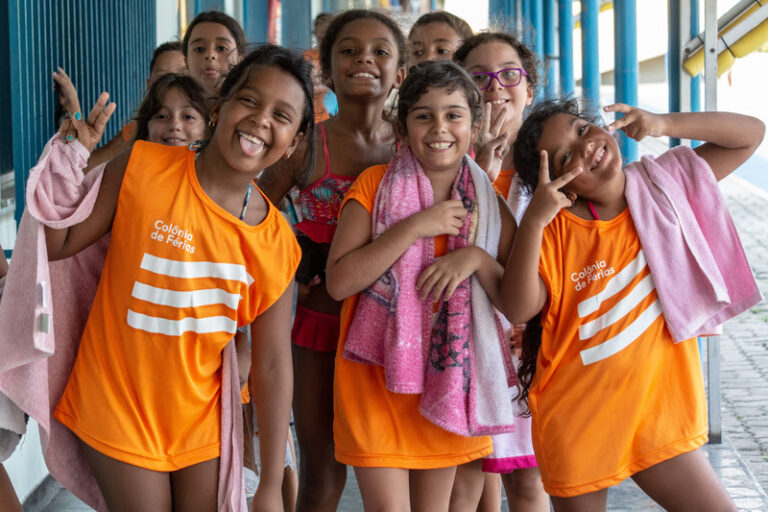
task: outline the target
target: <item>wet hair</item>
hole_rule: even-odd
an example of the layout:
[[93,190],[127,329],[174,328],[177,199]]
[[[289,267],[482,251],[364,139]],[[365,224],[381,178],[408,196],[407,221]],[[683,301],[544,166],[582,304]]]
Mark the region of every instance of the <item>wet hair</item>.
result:
[[307,149],[303,166],[304,171],[315,162],[314,150],[314,110],[312,78],[311,79],[312,65],[303,56],[300,52],[272,44],[264,44],[246,55],[244,59],[229,72],[220,89],[217,101],[219,105],[228,101],[247,83],[253,73],[268,67],[275,67],[292,76],[300,85],[304,93],[304,106],[301,119],[297,133],[303,133],[303,143],[307,143]]
[[527,82],[535,98],[541,80],[539,71],[540,61],[535,52],[524,43],[513,36],[504,32],[485,32],[466,38],[454,55],[454,60],[464,66],[467,57],[470,52],[479,46],[486,43],[497,42],[505,43],[512,47],[518,54],[521,60],[522,67],[527,73]]
[[523,187],[527,193],[532,194],[538,183],[538,178],[540,155],[538,144],[542,134],[544,126],[551,117],[558,114],[569,114],[580,118],[592,123],[597,123],[598,119],[588,102],[572,97],[567,98],[548,100],[535,105],[522,125],[513,146],[513,153],[514,165]]
[[182,43],[182,50],[185,57],[188,55],[188,47],[193,29],[197,24],[206,22],[211,23],[216,23],[224,26],[229,31],[235,42],[238,54],[243,54],[246,50],[246,36],[241,26],[237,20],[222,12],[216,11],[206,11],[197,15],[192,21],[186,29]]
[[344,27],[351,22],[362,19],[372,19],[378,21],[391,30],[398,53],[397,59],[398,67],[405,66],[406,50],[406,40],[404,35],[398,24],[388,16],[377,11],[361,9],[355,9],[346,11],[336,16],[329,26],[320,44],[320,61],[323,72],[326,76],[331,76],[331,60],[332,48]]
[[426,61],[410,68],[407,76],[399,88],[398,94],[396,122],[402,134],[407,134],[406,120],[409,113],[422,95],[432,88],[446,89],[449,94],[460,89],[466,98],[469,106],[472,124],[481,120],[483,115],[483,100],[482,95],[464,69],[454,62],[445,60]]
[[167,52],[176,51],[183,53],[182,44],[180,41],[170,41],[162,44],[155,48],[153,52],[151,60],[149,69],[151,74],[154,68],[156,62],[160,55]]
[[449,26],[460,38],[463,41],[473,36],[473,31],[467,22],[463,19],[447,11],[433,11],[425,14],[418,18],[411,28],[408,38],[410,40],[413,35],[415,29],[432,23],[443,23]]
[[135,140],[148,140],[149,136],[148,123],[157,112],[161,109],[165,95],[170,89],[177,88],[187,97],[192,107],[201,114],[204,123],[208,124],[208,111],[205,88],[195,79],[188,75],[169,73],[156,78],[147,92],[140,106],[135,119],[136,123],[136,131]]

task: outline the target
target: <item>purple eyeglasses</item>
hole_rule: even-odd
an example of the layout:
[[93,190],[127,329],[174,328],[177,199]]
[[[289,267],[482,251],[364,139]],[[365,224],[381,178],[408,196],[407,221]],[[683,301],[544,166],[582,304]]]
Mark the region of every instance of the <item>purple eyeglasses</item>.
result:
[[472,77],[475,83],[481,91],[487,90],[490,86],[494,78],[495,78],[502,87],[514,87],[520,84],[523,76],[528,76],[527,72],[521,68],[506,68],[493,72],[476,72],[472,73]]

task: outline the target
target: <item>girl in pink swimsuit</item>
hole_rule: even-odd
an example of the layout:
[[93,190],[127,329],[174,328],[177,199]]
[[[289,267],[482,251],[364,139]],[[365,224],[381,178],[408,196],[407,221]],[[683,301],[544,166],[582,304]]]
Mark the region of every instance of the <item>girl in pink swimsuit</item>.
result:
[[[276,205],[294,186],[300,189],[298,205],[301,220],[295,227],[303,252],[302,263],[297,274],[299,294],[292,336],[294,365],[294,418],[300,453],[298,510],[336,510],[346,481],[346,467],[335,460],[333,436],[333,384],[334,362],[339,333],[341,303],[329,298],[324,280],[325,261],[343,196],[359,173],[373,165],[386,163],[392,158],[396,135],[391,124],[383,120],[385,102],[390,93],[404,78],[405,39],[397,24],[385,15],[370,10],[349,10],[337,16],[330,25],[320,46],[320,59],[325,77],[338,98],[339,110],[337,115],[318,125],[320,136],[314,144],[306,146],[291,158],[265,171],[259,180],[259,186]],[[313,159],[315,164],[310,174],[302,173],[304,159]]]

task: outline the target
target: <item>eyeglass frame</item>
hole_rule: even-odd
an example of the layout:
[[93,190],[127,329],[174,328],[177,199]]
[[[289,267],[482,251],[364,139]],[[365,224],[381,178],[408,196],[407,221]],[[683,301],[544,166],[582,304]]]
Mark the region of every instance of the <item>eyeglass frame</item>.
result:
[[[485,75],[489,76],[489,80],[487,85],[483,88],[478,88],[479,90],[484,91],[488,89],[491,85],[495,77],[498,84],[503,87],[507,88],[519,86],[522,81],[522,78],[529,76],[525,69],[517,67],[511,67],[507,68],[501,69],[495,72],[473,72],[471,76],[474,77],[480,75]],[[520,77],[517,83],[513,85],[504,85],[499,78],[498,74],[511,70],[515,70],[520,73]]]

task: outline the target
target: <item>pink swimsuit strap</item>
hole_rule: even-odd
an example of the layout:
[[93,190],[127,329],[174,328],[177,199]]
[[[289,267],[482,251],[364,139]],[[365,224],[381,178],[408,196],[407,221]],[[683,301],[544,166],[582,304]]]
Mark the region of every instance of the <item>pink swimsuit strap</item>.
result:
[[600,220],[599,216],[593,204],[590,200],[587,200],[586,202],[589,209],[595,221],[596,220]]

